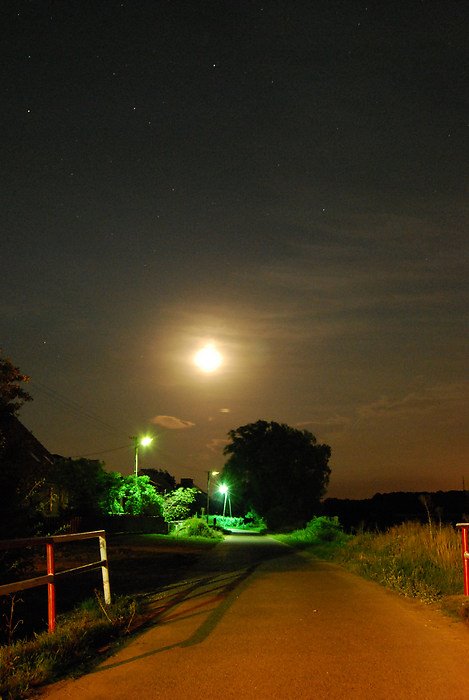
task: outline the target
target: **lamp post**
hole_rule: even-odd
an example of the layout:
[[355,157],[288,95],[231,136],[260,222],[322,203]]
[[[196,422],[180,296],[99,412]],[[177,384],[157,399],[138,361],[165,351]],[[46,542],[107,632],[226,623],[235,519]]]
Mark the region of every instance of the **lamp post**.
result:
[[153,441],[153,437],[149,436],[137,437],[139,436],[135,436],[131,437],[134,443],[134,465],[135,477],[138,477],[139,453],[139,446],[145,447],[149,445]]
[[219,489],[220,493],[224,494],[223,514],[223,518],[225,516],[227,499],[229,489],[227,485],[223,484],[224,485],[221,485]]
[[210,495],[210,485],[211,477],[219,474],[219,472],[214,470],[210,470],[212,471],[207,471],[207,501],[206,510],[207,520],[207,524],[209,524],[209,517]]

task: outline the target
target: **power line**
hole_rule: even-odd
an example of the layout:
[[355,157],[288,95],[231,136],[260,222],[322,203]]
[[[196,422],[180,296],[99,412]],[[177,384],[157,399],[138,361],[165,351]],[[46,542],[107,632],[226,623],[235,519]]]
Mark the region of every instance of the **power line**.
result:
[[[127,431],[108,422],[92,411],[84,407],[77,402],[63,395],[56,390],[35,379],[31,379],[30,384],[38,391],[53,403],[66,409],[87,423],[105,430],[111,433],[121,435]],[[117,451],[131,447],[131,443],[126,443],[128,444],[117,447],[79,455],[73,458],[96,456]],[[158,457],[172,460],[172,456],[160,449]]]
[[69,411],[80,418],[92,424],[110,432],[121,434],[126,431],[113,425],[105,420],[95,413],[87,409],[77,402],[65,396],[35,379],[30,382],[37,390],[54,403],[66,408]]
[[97,456],[97,455],[109,453],[132,447],[131,443],[128,443],[128,444],[118,447],[99,451],[91,453],[82,454],[74,456],[72,456],[72,459],[78,459],[82,457],[86,457]]

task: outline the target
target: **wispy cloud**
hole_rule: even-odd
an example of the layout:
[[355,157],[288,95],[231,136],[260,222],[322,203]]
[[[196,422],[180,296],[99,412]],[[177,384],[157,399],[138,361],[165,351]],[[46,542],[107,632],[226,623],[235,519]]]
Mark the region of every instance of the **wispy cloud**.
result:
[[446,384],[441,384],[425,388],[418,392],[412,392],[402,397],[394,399],[384,396],[368,404],[363,405],[358,408],[358,416],[365,418],[388,417],[412,413],[425,413],[430,412],[437,408],[441,410],[446,406],[467,402],[469,395],[469,381],[462,381]]
[[347,416],[335,415],[330,417],[318,418],[313,418],[309,420],[296,423],[295,427],[302,429],[304,428],[309,430],[313,430],[317,428],[326,429],[340,429],[350,424],[351,418]]
[[209,451],[216,454],[221,455],[224,447],[228,444],[228,440],[225,436],[225,438],[214,438],[210,439],[206,446]]
[[312,245],[299,245],[290,257],[279,262],[268,264],[256,272],[256,278],[264,281],[273,290],[283,290],[284,299],[294,298],[300,293],[322,315],[339,311],[368,311],[376,308],[396,310],[413,305],[426,309],[452,304],[460,306],[462,289],[460,283],[461,278],[456,274],[462,264],[458,256],[444,251],[410,252],[404,245],[371,247],[362,239],[361,244],[347,245],[335,243]]
[[178,430],[191,428],[195,426],[195,423],[172,416],[162,415],[158,415],[149,420],[152,423],[158,425],[171,430]]

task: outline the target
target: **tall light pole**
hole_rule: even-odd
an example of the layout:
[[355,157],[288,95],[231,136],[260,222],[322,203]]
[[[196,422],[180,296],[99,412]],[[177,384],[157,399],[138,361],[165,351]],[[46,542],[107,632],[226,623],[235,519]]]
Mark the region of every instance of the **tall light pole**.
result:
[[227,497],[228,495],[229,489],[227,485],[223,484],[224,485],[221,485],[219,489],[220,493],[224,494],[223,514],[223,518],[225,516],[226,508]]
[[138,478],[139,454],[139,446],[145,447],[149,445],[153,441],[153,437],[149,436],[137,437],[139,436],[135,436],[131,437],[134,443],[134,465],[135,477]]
[[207,502],[206,509],[207,521],[207,525],[209,522],[209,517],[210,495],[210,487],[211,477],[219,474],[219,472],[214,470],[210,470],[212,471],[207,471]]

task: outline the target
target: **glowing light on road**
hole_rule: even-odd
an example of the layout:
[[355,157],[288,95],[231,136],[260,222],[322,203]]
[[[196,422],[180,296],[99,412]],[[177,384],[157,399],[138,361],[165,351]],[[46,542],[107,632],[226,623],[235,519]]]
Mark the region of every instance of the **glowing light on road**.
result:
[[208,373],[217,370],[220,366],[222,362],[222,356],[216,349],[213,344],[208,344],[195,354],[194,361],[197,367],[203,371]]

